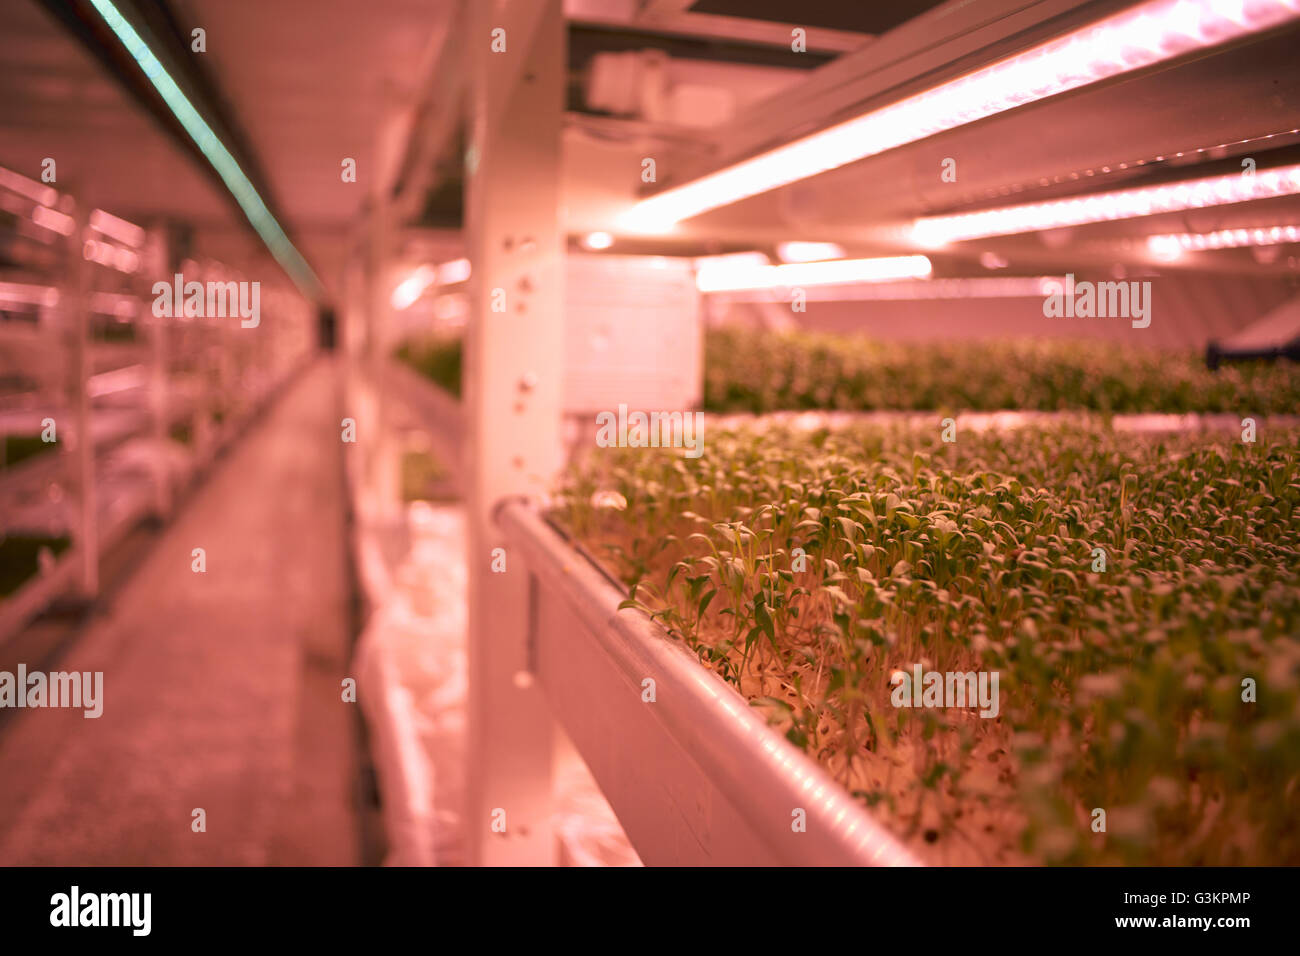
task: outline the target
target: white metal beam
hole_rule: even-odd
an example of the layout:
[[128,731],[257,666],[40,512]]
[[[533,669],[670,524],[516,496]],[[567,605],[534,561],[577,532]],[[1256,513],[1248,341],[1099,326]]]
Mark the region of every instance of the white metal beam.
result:
[[561,462],[560,409],[563,332],[562,293],[564,246],[558,218],[566,42],[562,0],[516,0],[505,4],[475,3],[467,37],[472,67],[471,143],[467,163],[467,244],[473,268],[471,317],[467,331],[465,407],[469,442],[469,756],[466,830],[471,862],[483,865],[550,865],[556,861],[556,844],[551,828],[553,723],[530,661],[529,579],[520,555],[505,553],[505,573],[493,569],[493,550],[507,546],[492,517],[495,506],[506,497],[544,494]]
[[74,526],[73,545],[80,558],[78,585],[81,597],[92,598],[97,595],[99,586],[98,575],[99,548],[95,477],[95,444],[92,432],[92,411],[88,389],[89,379],[93,373],[89,322],[90,266],[82,255],[90,206],[82,200],[76,203],[73,213],[74,227],[66,241],[67,280],[60,294],[70,366],[68,377],[68,407],[73,410],[75,446],[67,449],[78,511]]

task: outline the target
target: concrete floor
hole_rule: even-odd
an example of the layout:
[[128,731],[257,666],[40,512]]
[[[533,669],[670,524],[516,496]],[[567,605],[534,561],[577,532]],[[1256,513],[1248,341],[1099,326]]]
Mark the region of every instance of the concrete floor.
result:
[[[347,558],[336,367],[321,359],[290,386],[185,504],[124,582],[53,661],[24,660],[30,670],[103,671],[104,712],[100,719],[84,719],[80,710],[7,710],[0,725],[0,864],[161,865],[347,865],[362,862],[357,800],[359,764],[356,705],[340,699],[349,658],[352,590]],[[192,548],[206,549],[207,573],[191,571]],[[194,809],[206,811],[206,833],[192,831]]]

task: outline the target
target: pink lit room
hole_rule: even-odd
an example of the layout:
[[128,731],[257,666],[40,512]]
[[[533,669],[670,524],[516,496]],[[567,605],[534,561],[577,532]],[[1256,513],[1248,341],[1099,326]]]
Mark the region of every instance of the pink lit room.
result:
[[[189,940],[220,914],[219,894],[247,894],[260,917],[337,898],[415,930],[429,894],[478,920],[498,890],[550,914],[534,870],[545,867],[613,920],[650,872],[592,882],[575,871],[721,868],[755,891],[771,867],[861,869],[857,891],[900,922],[932,920],[937,897],[955,926],[1017,900],[1024,923],[1113,937],[1155,926],[1231,939],[1274,923],[1281,883],[1300,851],[1300,0],[0,0],[0,878],[4,926]],[[326,914],[302,932],[336,939]]]

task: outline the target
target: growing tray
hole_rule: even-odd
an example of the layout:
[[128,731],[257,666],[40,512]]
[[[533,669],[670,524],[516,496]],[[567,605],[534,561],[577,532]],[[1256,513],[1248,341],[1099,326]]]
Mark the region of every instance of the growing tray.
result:
[[[525,501],[508,501],[498,509],[497,518],[513,553],[522,556],[530,578],[529,661],[555,716],[578,748],[644,862],[649,865],[919,865],[919,861],[876,821],[841,785],[776,731],[733,689],[640,611],[617,609],[626,592]],[[647,680],[654,680],[654,701],[646,701]],[[803,829],[795,826],[803,810]]]

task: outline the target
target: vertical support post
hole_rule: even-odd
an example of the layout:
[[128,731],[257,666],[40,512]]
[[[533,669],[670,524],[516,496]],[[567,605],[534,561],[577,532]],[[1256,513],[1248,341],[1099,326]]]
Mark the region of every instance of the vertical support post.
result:
[[493,508],[506,497],[544,493],[561,464],[560,421],[564,244],[559,221],[561,123],[566,62],[562,0],[515,0],[506,4],[474,3],[467,42],[472,62],[470,146],[466,157],[468,246],[473,269],[471,318],[467,332],[466,416],[469,445],[469,761],[466,829],[471,861],[480,865],[554,865],[558,853],[551,825],[553,721],[530,667],[530,583],[521,555],[506,553],[506,572],[493,572],[493,549],[508,547],[493,520]]
[[394,108],[392,87],[385,85],[381,91],[381,128],[373,169],[368,172],[370,209],[366,239],[367,295],[364,348],[361,366],[363,371],[362,406],[348,411],[357,422],[357,444],[354,451],[361,456],[363,495],[369,509],[389,520],[393,519],[396,481],[390,450],[387,446],[387,422],[384,367],[387,345],[386,327],[391,319],[390,265],[393,253],[393,212],[390,192],[380,172],[388,167],[391,142],[388,132]]
[[74,419],[75,448],[71,450],[71,466],[76,493],[77,514],[75,547],[80,558],[78,586],[81,597],[92,598],[98,594],[98,533],[95,479],[95,453],[89,387],[93,366],[89,337],[90,267],[83,253],[89,214],[87,203],[79,200],[73,209],[74,227],[66,242],[67,268],[66,285],[59,298],[63,304],[70,365],[68,400]]
[[[170,324],[163,318],[154,315],[151,298],[145,297],[143,303],[140,319],[147,331],[147,339],[150,346],[149,381],[148,386],[152,441],[155,451],[153,458],[154,514],[160,520],[167,520],[172,510],[172,490],[168,451],[169,433],[168,410],[168,373],[167,339]],[[142,254],[144,276],[169,281],[166,231],[164,227],[156,225],[147,231]]]

